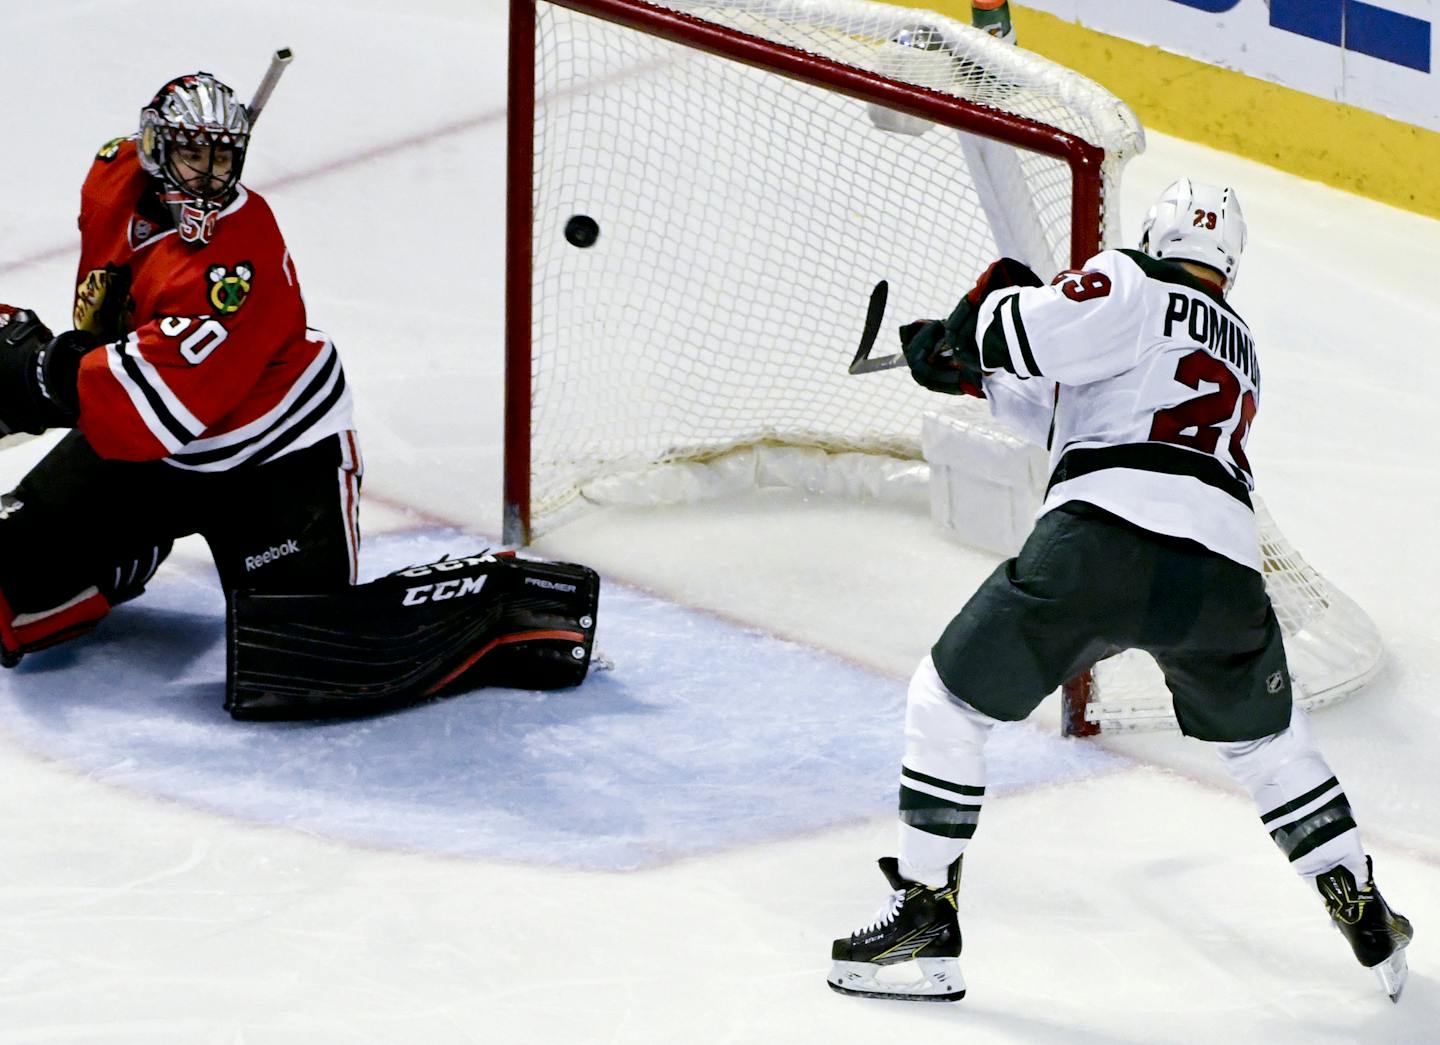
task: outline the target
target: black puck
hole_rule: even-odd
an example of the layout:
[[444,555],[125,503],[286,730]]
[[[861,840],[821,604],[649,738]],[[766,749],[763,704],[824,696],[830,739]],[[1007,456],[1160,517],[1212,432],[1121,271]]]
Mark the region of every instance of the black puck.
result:
[[581,248],[588,248],[594,245],[598,238],[600,230],[597,222],[588,215],[578,214],[570,216],[565,225],[564,234],[567,241],[574,246]]

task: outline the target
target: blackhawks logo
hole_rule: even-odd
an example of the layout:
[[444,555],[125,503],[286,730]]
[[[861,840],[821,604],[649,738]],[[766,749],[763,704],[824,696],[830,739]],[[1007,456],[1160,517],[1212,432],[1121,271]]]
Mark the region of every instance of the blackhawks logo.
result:
[[222,265],[215,265],[208,270],[207,275],[210,284],[209,299],[218,312],[225,314],[234,314],[245,303],[251,290],[253,275],[253,266],[249,261],[236,263],[232,270]]
[[94,334],[102,340],[119,338],[128,329],[135,307],[134,299],[130,294],[131,272],[128,266],[109,264],[105,268],[89,271],[77,285],[73,313],[73,324],[76,329]]

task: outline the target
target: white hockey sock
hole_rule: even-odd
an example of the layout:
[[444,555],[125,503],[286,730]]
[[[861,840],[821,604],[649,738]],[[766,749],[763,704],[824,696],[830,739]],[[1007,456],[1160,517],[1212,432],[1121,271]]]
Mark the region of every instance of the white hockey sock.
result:
[[1316,745],[1306,714],[1296,705],[1288,729],[1258,740],[1215,745],[1228,771],[1252,793],[1263,824],[1298,874],[1308,879],[1343,863],[1362,885],[1368,876],[1360,835],[1344,791]]
[[984,745],[994,721],[948,691],[927,655],[910,680],[907,702],[905,753],[901,773],[899,808],[899,870],[905,878],[939,888],[947,884],[948,868],[962,854],[975,830],[984,793],[985,768]]

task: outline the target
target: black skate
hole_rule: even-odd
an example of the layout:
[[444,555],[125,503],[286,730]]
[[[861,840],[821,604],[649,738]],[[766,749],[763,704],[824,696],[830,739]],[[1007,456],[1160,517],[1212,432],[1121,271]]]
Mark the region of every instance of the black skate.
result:
[[879,865],[894,891],[874,921],[847,938],[835,940],[832,947],[832,968],[826,980],[833,989],[843,994],[915,1001],[955,1001],[964,997],[966,988],[959,967],[962,939],[955,907],[961,860],[951,865],[948,885],[940,890],[902,878],[896,857],[880,858]]
[[1410,920],[1389,907],[1374,885],[1372,860],[1366,856],[1368,881],[1362,886],[1358,885],[1352,873],[1341,864],[1317,877],[1316,883],[1334,923],[1350,944],[1357,959],[1363,966],[1374,969],[1382,985],[1393,1002],[1397,1002],[1409,973],[1404,950],[1414,936]]

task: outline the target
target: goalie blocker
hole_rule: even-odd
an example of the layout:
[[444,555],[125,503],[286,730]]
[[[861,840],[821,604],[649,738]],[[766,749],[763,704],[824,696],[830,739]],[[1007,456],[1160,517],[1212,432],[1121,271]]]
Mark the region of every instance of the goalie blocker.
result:
[[365,714],[397,708],[460,689],[486,685],[548,690],[578,685],[587,675],[592,650],[599,588],[599,576],[586,566],[515,559],[511,553],[484,553],[407,568],[365,584],[321,594],[266,594],[241,589],[230,600],[227,623],[228,655],[226,708],[236,720],[293,719]]

